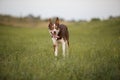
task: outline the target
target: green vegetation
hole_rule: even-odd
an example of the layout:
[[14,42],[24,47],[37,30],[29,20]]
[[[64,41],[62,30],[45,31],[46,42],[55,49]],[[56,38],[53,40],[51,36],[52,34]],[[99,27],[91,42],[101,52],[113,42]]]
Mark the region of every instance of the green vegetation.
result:
[[119,19],[115,19],[115,20],[111,19],[111,20],[102,21],[98,21],[73,23],[68,24],[68,26],[70,34],[70,39],[69,56],[65,58],[63,58],[61,53],[61,49],[59,49],[59,55],[57,59],[54,57],[52,45],[52,41],[49,35],[47,27],[47,22],[44,26],[35,28],[33,27],[28,28],[26,27],[19,27],[5,26],[1,25],[0,28],[0,80],[120,80],[120,21]]

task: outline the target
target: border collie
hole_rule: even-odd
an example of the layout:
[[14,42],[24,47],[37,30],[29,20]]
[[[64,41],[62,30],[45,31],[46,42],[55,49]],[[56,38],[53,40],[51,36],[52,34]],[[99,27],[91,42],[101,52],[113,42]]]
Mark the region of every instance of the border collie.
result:
[[61,43],[62,45],[62,50],[64,58],[65,57],[67,53],[68,55],[69,38],[69,34],[68,29],[66,26],[67,25],[61,24],[59,23],[59,19],[57,16],[55,23],[52,23],[51,19],[49,19],[49,25],[48,26],[49,32],[51,36],[53,43],[54,51],[54,55],[57,56],[58,54],[58,44]]

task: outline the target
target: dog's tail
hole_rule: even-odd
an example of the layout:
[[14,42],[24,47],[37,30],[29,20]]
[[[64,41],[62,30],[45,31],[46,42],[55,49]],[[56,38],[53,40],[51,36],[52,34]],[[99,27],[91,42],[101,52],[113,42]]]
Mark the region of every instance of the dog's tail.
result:
[[69,48],[69,39],[67,42]]
[[66,35],[68,47],[69,47],[69,34],[67,26],[66,28],[67,34]]

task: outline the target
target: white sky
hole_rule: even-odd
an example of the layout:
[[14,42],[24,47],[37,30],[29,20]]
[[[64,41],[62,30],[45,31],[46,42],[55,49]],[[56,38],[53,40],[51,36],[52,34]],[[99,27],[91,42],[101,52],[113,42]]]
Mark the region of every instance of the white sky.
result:
[[33,14],[35,16],[41,16],[43,18],[47,18],[57,16],[68,20],[69,19],[75,19],[77,20],[82,19],[86,19],[88,20],[94,17],[97,17],[103,19],[107,18],[112,15],[113,16],[119,16],[120,14],[120,0],[0,0],[0,14],[9,14],[15,16],[25,16],[29,14]]

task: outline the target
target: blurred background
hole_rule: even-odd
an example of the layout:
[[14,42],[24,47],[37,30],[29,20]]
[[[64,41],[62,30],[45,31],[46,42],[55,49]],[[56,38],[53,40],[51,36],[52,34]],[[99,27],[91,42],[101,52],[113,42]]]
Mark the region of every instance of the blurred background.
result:
[[[0,80],[120,80],[120,0],[0,0]],[[61,22],[59,22],[68,26],[70,37],[69,56],[63,58],[61,44],[59,47],[59,53],[56,59],[53,53],[54,52],[52,40],[47,28],[48,26],[48,18],[52,18],[53,21],[57,18],[55,17],[59,17]]]
[[43,22],[47,21],[48,18],[52,18],[59,17],[61,18],[61,21],[78,22],[83,22],[95,20],[104,20],[114,18],[120,18],[120,0],[59,0],[61,1],[57,0],[0,0],[0,24],[5,25],[19,26],[30,27],[36,27],[41,26],[38,24],[44,24]]

